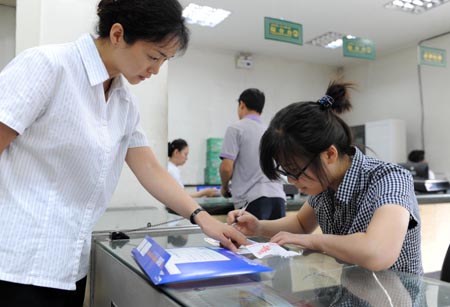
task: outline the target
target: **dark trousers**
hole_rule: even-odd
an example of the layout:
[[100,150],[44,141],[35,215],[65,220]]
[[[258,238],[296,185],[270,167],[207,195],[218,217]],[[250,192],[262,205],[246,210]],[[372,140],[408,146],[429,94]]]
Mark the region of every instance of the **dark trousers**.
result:
[[246,211],[252,214],[261,220],[272,220],[280,218],[286,216],[286,204],[284,199],[280,198],[275,198],[261,197],[251,202],[248,206]]
[[4,281],[0,281],[0,305],[6,307],[82,307],[84,300],[87,276],[76,283],[76,290],[72,291],[28,285],[8,282]]

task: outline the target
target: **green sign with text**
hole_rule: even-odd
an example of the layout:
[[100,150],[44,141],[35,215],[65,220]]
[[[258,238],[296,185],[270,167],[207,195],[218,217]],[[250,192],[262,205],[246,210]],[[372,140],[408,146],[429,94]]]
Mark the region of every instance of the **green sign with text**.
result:
[[275,40],[294,44],[301,45],[303,44],[302,33],[302,25],[297,23],[267,17],[264,18],[265,32],[265,39]]
[[361,59],[375,60],[375,45],[371,40],[359,38],[351,38],[343,37],[343,55],[346,57],[363,58]]
[[423,65],[429,65],[433,66],[446,67],[446,50],[420,46],[420,64]]

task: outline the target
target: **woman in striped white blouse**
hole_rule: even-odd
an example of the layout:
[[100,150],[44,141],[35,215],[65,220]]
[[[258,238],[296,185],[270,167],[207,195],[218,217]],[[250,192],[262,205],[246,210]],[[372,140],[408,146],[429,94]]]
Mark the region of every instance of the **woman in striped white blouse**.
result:
[[187,48],[189,35],[182,16],[182,6],[175,0],[102,0],[98,5],[98,36],[85,35],[71,43],[31,48],[18,55],[0,74],[0,300],[6,306],[82,306],[89,257],[90,235],[94,225],[105,209],[116,186],[125,160],[146,190],[173,210],[197,223],[207,235],[219,240],[228,248],[235,249],[234,243],[243,245],[247,239],[232,227],[219,222],[201,209],[157,161],[139,124],[139,115],[136,102],[125,83],[137,84],[157,73],[164,62]]

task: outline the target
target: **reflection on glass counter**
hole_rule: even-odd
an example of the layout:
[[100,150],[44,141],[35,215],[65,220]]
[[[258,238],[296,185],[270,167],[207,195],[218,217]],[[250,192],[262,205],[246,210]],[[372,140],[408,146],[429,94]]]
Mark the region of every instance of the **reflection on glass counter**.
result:
[[[197,203],[208,211],[211,215],[226,215],[229,211],[234,210],[234,206],[232,198],[215,197],[213,198],[197,198],[195,199]],[[302,195],[302,196],[297,195],[293,198],[288,198],[286,201],[287,207],[287,211],[297,211],[303,204],[306,201],[307,197]]]
[[[231,198],[217,197],[212,198],[197,198],[195,199],[198,204],[207,210],[210,214],[215,215],[226,215],[229,211],[234,210],[234,206]],[[417,194],[417,199],[419,204],[450,203],[450,193],[428,193],[426,194]],[[293,198],[288,198],[286,202],[287,204],[286,211],[298,211],[304,203],[307,200],[308,196],[301,194],[296,196]]]
[[[156,229],[146,233],[136,234],[134,238],[124,241],[112,242],[106,238],[97,238],[94,245],[91,293],[92,306],[106,307],[115,306],[190,306],[194,307],[205,306],[246,306],[250,307],[263,306],[444,306],[450,305],[450,284],[439,281],[391,271],[371,272],[357,266],[342,263],[322,253],[303,251],[303,255],[290,258],[274,257],[257,260],[274,269],[272,272],[173,284],[157,287],[153,285],[131,255],[131,250],[139,244],[145,235],[149,235],[159,244],[165,248],[171,248],[183,246],[200,246],[207,245],[202,234],[198,228],[187,228],[179,227],[179,229]],[[288,248],[299,249],[292,246]]]

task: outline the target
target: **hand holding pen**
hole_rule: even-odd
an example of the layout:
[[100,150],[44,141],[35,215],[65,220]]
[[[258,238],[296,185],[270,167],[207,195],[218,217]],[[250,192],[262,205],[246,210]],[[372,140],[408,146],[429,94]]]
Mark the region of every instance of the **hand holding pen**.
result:
[[247,202],[242,208],[238,210],[234,210],[228,213],[227,219],[227,223],[233,226],[237,230],[245,235],[250,236],[259,235],[261,226],[262,226],[259,220],[255,216],[248,212],[245,212],[248,206]]
[[239,211],[234,221],[231,225],[234,226],[238,223],[237,219],[243,215],[249,204],[249,203],[247,200],[244,205]]

